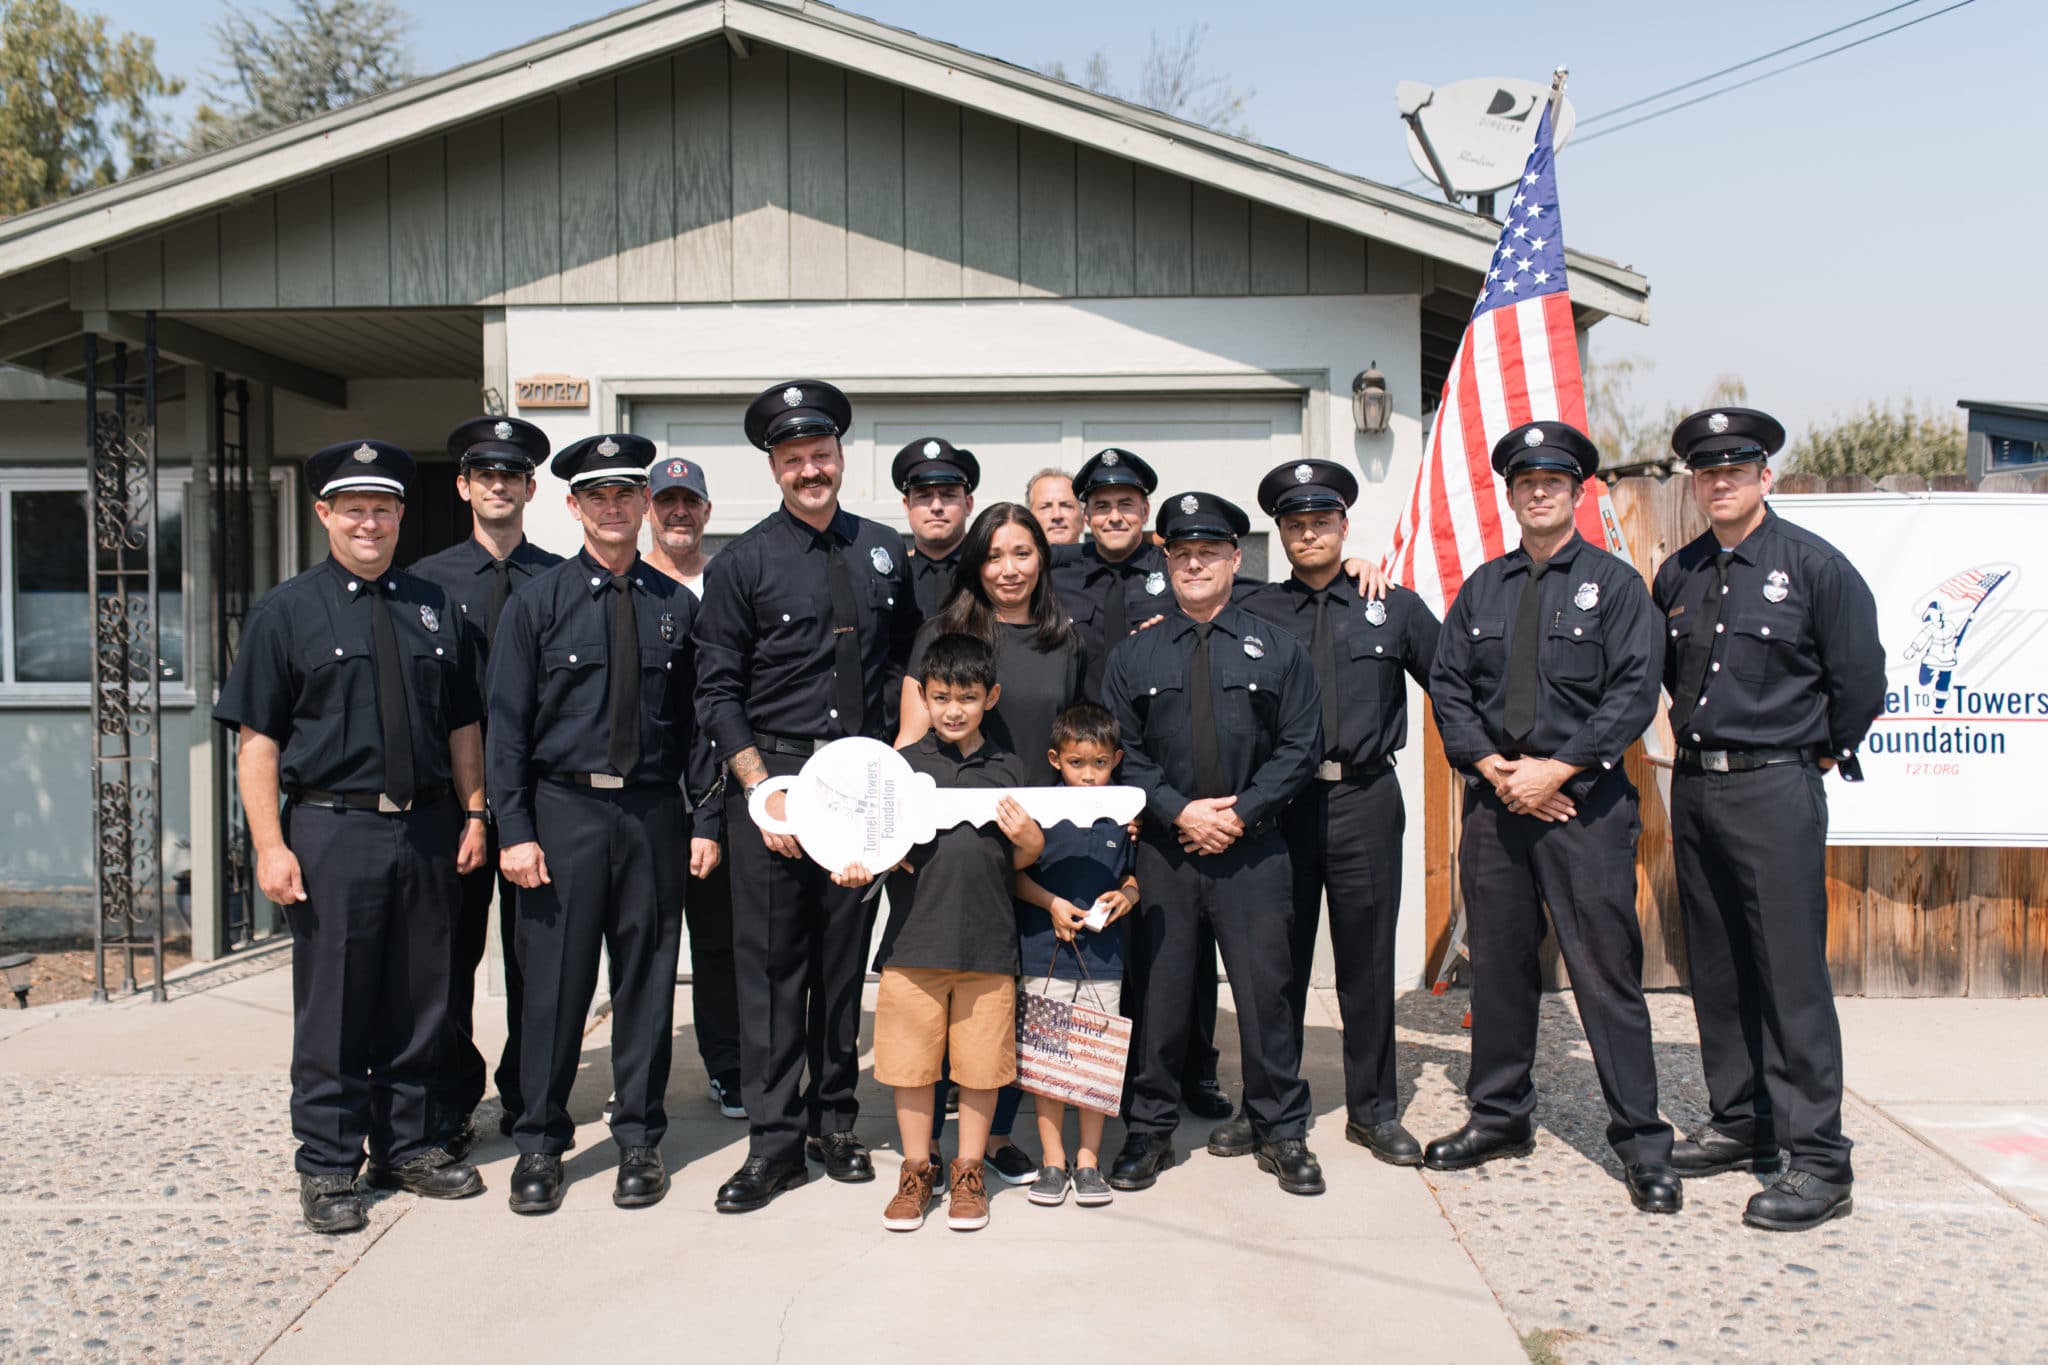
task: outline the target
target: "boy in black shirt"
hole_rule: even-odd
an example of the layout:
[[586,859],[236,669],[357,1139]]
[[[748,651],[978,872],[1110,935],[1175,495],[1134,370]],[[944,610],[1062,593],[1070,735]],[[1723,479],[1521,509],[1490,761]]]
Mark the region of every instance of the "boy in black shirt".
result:
[[[1138,904],[1138,885],[1132,870],[1136,842],[1125,824],[1106,817],[1087,827],[1062,822],[1047,831],[1040,861],[1015,876],[1019,949],[1027,991],[1118,1013],[1123,972],[1122,934],[1105,932]],[[1110,1203],[1114,1197],[1098,1166],[1106,1113],[1079,1108],[1079,1145],[1070,1177],[1063,1147],[1064,1104],[1041,1095],[1034,1100],[1044,1163],[1027,1197],[1034,1203],[1051,1206],[1065,1202],[1070,1181],[1078,1204],[1092,1207]],[[1066,786],[1097,787],[1109,784],[1122,757],[1116,719],[1102,706],[1084,701],[1065,709],[1054,721],[1048,758]]]
[[[935,1083],[949,1054],[953,1078],[960,1085],[959,1155],[950,1166],[948,1224],[953,1230],[974,1231],[988,1224],[983,1160],[998,1090],[1015,1077],[1015,980],[1020,959],[1011,894],[1013,870],[1038,861],[1045,834],[1014,799],[1002,800],[997,827],[955,824],[912,852],[891,882],[891,911],[880,951],[881,976],[875,1031],[875,1079],[893,1087],[904,1159],[898,1192],[885,1209],[884,1226],[898,1232],[920,1227],[934,1198],[930,1152]],[[924,655],[919,681],[933,729],[902,752],[913,770],[931,775],[940,788],[1025,786],[1023,766],[1016,756],[983,739],[982,716],[999,698],[993,649],[977,638],[954,634],[936,638]],[[841,885],[866,885],[874,876],[856,864],[833,878]]]

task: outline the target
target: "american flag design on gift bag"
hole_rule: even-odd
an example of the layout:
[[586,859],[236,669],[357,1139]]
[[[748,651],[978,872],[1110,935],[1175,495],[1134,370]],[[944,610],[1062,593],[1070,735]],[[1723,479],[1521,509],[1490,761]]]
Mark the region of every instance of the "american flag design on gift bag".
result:
[[1113,1116],[1119,1111],[1131,1039],[1131,1020],[1085,1004],[1072,1003],[1029,992],[1019,994],[1017,1037],[1017,1085],[1022,1090]]

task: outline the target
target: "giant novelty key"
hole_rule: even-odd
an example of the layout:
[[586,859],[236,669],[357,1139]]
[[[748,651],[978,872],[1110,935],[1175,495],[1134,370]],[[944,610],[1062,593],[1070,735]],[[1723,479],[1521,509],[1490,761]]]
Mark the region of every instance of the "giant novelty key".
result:
[[[982,788],[939,788],[931,776],[913,771],[905,757],[878,740],[846,737],[815,751],[797,775],[766,778],[755,787],[748,801],[751,818],[762,830],[796,837],[812,860],[835,873],[856,862],[879,874],[898,864],[916,844],[930,841],[940,830],[964,823],[995,823],[1000,800],[1012,797],[1041,827],[1067,821],[1084,827],[1106,817],[1126,824],[1143,809],[1144,792],[1131,786]],[[765,803],[774,792],[786,792],[785,820],[769,815]]]

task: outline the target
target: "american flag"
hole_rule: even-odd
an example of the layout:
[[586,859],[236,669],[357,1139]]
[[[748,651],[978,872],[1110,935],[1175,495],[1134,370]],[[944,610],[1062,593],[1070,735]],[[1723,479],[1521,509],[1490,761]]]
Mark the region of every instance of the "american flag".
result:
[[1944,582],[1936,589],[1937,595],[1956,601],[1980,604],[2001,583],[2010,575],[2010,570],[1999,570],[1983,568],[1974,568],[1960,572]]
[[[1499,241],[1447,380],[1409,504],[1400,519],[1385,564],[1392,579],[1417,591],[1440,615],[1471,571],[1519,540],[1503,486],[1489,462],[1493,445],[1515,427],[1532,420],[1561,420],[1585,431],[1587,416],[1567,279],[1555,172],[1551,114],[1547,102],[1523,176],[1509,194]],[[1577,512],[1578,528],[1590,544],[1608,547],[1600,513],[1606,487],[1595,478]]]
[[1019,994],[1016,1086],[1026,1091],[1113,1116],[1119,1111],[1131,1037],[1131,1021],[1119,1015],[1029,992]]

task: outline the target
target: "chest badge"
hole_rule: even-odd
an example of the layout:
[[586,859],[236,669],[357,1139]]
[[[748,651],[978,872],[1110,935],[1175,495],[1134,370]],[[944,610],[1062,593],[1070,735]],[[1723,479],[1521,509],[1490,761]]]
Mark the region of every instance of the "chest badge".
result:
[[1580,611],[1590,611],[1597,606],[1600,594],[1599,585],[1591,581],[1580,584],[1573,597],[1574,604]]
[[421,621],[426,630],[431,633],[438,633],[440,626],[439,616],[432,606],[422,604],[419,609]]
[[878,574],[887,575],[893,572],[895,562],[886,547],[876,546],[871,549],[870,556],[871,563]]
[[1243,638],[1243,651],[1249,657],[1255,659],[1263,658],[1265,654],[1265,647],[1262,641],[1255,636],[1248,636]]
[[1383,626],[1387,618],[1387,612],[1385,604],[1382,600],[1375,599],[1369,601],[1364,609],[1364,616],[1368,623],[1375,627]]
[[658,627],[661,638],[665,642],[673,643],[676,637],[675,621],[673,615],[667,612],[663,612],[659,614]]
[[1165,573],[1161,571],[1152,571],[1147,576],[1145,583],[1145,591],[1150,595],[1156,596],[1160,595],[1166,590],[1167,582]]
[[1789,594],[1789,579],[1786,573],[1780,570],[1769,571],[1762,589],[1762,593],[1766,600],[1774,604],[1784,601]]

